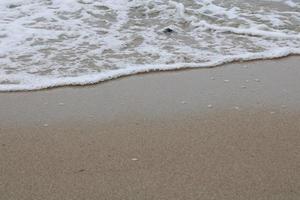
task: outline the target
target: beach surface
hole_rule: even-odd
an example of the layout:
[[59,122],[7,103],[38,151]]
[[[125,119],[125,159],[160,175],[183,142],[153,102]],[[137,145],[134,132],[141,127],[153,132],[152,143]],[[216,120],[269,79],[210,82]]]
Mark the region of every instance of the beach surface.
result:
[[204,199],[241,200],[246,199],[265,200],[297,200],[300,196],[300,57],[295,56],[281,59],[235,63],[209,69],[201,69],[142,74],[105,82],[96,85],[80,87],[66,87],[30,92],[0,93],[0,200],[51,199],[96,199],[122,200],[163,199]]

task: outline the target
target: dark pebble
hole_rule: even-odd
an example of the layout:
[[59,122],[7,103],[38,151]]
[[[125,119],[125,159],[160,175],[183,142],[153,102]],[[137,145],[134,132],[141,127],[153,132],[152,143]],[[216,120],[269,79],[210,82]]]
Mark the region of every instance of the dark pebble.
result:
[[163,32],[166,34],[169,34],[174,32],[174,30],[170,28],[166,28]]

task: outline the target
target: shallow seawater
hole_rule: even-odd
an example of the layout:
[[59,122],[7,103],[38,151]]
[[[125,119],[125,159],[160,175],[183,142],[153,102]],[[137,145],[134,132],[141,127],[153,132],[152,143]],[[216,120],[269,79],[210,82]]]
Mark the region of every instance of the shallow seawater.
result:
[[89,84],[125,75],[156,70],[164,70],[197,67],[211,67],[234,61],[273,58],[285,56],[292,54],[300,54],[300,0],[185,0],[181,1],[171,0],[0,0],[0,91],[32,90],[62,85]]

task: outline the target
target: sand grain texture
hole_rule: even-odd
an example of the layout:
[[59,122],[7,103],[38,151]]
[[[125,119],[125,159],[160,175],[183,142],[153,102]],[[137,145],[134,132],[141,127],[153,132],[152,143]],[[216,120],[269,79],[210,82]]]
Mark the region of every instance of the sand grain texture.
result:
[[[205,199],[240,200],[247,199],[264,200],[295,200],[300,198],[300,80],[299,56],[284,59],[231,64],[218,68],[147,74],[119,79],[88,87],[61,88],[34,92],[0,93],[0,200],[26,199],[151,199]],[[242,84],[248,87],[241,88]]]

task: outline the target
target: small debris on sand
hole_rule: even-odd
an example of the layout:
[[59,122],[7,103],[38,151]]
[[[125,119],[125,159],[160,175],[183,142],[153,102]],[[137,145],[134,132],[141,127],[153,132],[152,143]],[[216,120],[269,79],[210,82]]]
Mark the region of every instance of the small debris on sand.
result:
[[81,169],[74,172],[75,173],[80,173],[86,171],[85,169]]

